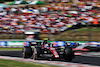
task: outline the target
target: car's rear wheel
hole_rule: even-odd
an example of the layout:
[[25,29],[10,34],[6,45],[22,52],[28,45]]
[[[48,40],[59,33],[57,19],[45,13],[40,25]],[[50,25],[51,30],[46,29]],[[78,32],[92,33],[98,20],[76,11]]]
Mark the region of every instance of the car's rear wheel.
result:
[[32,48],[28,46],[24,46],[23,49],[23,58],[30,58],[31,57],[33,53]]
[[74,57],[74,52],[73,52],[71,47],[66,47],[64,51],[64,57],[65,61],[72,61],[72,60]]

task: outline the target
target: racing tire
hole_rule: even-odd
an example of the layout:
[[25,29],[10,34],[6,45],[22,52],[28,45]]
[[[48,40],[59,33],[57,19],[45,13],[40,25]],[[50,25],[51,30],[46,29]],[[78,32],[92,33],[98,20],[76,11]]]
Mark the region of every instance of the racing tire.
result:
[[65,61],[69,61],[68,62],[72,61],[72,60],[74,57],[74,53],[71,47],[66,47],[64,51],[64,57]]
[[34,48],[33,58],[34,60],[38,60],[40,56],[41,50],[41,48]]
[[30,58],[32,56],[33,52],[32,53],[32,48],[28,46],[24,46],[23,49],[23,58]]

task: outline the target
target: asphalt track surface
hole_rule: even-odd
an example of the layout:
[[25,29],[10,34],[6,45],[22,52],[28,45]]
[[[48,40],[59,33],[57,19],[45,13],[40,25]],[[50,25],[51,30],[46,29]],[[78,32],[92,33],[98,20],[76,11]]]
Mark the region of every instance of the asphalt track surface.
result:
[[[84,64],[95,65],[100,66],[100,57],[96,57],[82,56],[76,56],[75,59],[73,59],[72,63],[77,63]],[[17,57],[23,58],[22,57],[22,51],[0,51],[0,55],[3,56]],[[62,59],[58,60],[56,61],[59,61],[66,62]]]

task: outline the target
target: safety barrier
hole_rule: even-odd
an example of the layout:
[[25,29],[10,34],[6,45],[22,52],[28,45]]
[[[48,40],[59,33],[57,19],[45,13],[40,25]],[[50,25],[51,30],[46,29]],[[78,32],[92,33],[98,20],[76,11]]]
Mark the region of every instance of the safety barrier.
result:
[[[54,44],[54,46],[64,46],[67,42],[68,45],[72,45],[76,44],[80,45],[84,45],[88,43],[94,44],[98,44],[99,46],[100,42],[98,41],[47,41]],[[16,47],[29,46],[29,43],[30,41],[4,41],[0,41],[0,47],[5,47],[3,46],[7,47],[5,46],[10,47]],[[30,42],[43,42],[41,41],[32,41]]]

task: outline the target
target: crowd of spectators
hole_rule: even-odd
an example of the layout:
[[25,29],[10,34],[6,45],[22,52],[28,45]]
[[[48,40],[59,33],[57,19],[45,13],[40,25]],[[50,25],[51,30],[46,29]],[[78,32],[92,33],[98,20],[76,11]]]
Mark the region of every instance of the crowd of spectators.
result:
[[[4,8],[0,7],[0,33],[1,33],[5,34],[4,33],[8,34],[12,33],[13,34],[23,34],[25,31],[30,30],[40,30],[42,34],[43,33],[47,33],[46,34],[50,33],[53,34],[57,34],[70,28],[80,23],[84,25],[91,23],[95,24],[99,24],[100,20],[100,12],[98,8],[100,7],[98,5],[97,7],[95,3],[90,3],[90,2],[85,4],[79,5],[75,4],[69,5],[65,4],[59,5],[53,4],[49,6],[41,7],[27,7],[29,6],[25,7],[14,7],[10,8],[12,7]],[[95,9],[96,8],[98,9]]]

